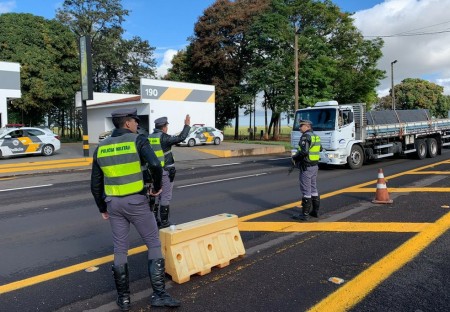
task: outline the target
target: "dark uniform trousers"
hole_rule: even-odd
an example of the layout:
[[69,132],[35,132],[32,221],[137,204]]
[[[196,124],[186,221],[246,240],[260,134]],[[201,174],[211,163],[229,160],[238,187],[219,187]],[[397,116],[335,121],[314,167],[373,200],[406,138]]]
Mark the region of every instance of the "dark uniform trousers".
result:
[[316,183],[318,171],[318,165],[313,165],[315,166],[307,166],[303,169],[300,170],[300,174],[299,178],[300,182],[300,190],[302,194],[302,197],[309,198],[313,196],[318,196],[317,184]]
[[126,257],[128,253],[129,245],[128,237],[130,228],[130,223],[134,225],[136,229],[144,241],[148,249],[148,260],[162,258],[161,245],[159,238],[159,232],[154,215],[148,208],[148,200],[145,195],[137,194],[121,197],[106,197],[105,201],[108,209],[110,224],[113,236],[114,254],[126,261]]

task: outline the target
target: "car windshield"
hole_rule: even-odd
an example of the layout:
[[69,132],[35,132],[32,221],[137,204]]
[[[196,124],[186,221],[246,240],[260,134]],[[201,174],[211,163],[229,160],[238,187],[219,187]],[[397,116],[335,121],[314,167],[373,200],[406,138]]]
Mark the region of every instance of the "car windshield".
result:
[[201,127],[195,126],[194,126],[190,128],[189,134],[193,133],[195,131]]

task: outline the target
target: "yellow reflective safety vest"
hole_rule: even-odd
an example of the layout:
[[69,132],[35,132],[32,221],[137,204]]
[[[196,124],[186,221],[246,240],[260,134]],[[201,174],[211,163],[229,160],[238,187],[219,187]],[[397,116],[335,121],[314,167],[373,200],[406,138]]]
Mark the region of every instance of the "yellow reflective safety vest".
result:
[[155,132],[151,134],[150,134],[148,139],[152,148],[154,149],[155,154],[160,162],[162,167],[164,168],[165,164],[165,157],[161,144],[161,137],[163,133],[164,132]]
[[97,152],[97,161],[104,174],[104,188],[106,196],[123,196],[138,193],[144,188],[144,184],[140,158],[136,146],[136,140],[139,135],[132,133],[128,133],[123,135],[115,137],[110,137],[102,141],[99,145]]
[[320,137],[312,133],[310,137],[311,137],[311,144],[309,148],[309,159],[312,163],[316,163],[318,162],[320,158],[321,142]]
[[[320,157],[321,145],[321,138],[313,133],[312,133],[310,134],[309,134],[311,141],[311,143],[309,147],[308,156],[308,160],[310,164],[314,165],[319,161]],[[301,149],[299,145],[298,150],[300,150]]]

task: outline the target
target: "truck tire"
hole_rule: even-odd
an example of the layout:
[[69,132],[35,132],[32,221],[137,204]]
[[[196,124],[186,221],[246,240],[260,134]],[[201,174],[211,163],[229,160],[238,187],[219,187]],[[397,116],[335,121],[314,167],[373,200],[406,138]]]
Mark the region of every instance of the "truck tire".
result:
[[347,158],[347,163],[349,168],[353,169],[357,169],[361,168],[364,162],[364,154],[362,149],[358,144],[357,146],[356,144],[352,146],[350,155]]
[[419,139],[415,141],[416,155],[417,159],[424,159],[427,155],[427,145],[424,139]]
[[428,138],[427,141],[427,147],[428,155],[426,155],[430,158],[433,158],[437,156],[438,152],[438,144],[436,139],[434,138]]

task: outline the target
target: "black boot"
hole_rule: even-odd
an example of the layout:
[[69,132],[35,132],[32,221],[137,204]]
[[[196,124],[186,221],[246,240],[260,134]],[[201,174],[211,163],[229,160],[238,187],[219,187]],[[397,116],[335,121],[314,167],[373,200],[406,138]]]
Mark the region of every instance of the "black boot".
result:
[[165,260],[162,258],[156,259],[148,260],[148,270],[153,291],[151,298],[151,306],[156,307],[177,307],[181,304],[179,300],[173,298],[166,292],[165,287]]
[[302,212],[298,214],[293,215],[292,218],[292,219],[302,221],[307,221],[309,220],[309,216],[311,209],[311,198],[307,198],[303,197],[302,200]]
[[318,196],[312,196],[312,210],[310,214],[310,216],[317,218],[319,217],[320,199],[320,197]]
[[118,296],[116,302],[119,307],[122,311],[129,311],[131,303],[130,297],[129,282],[129,278],[128,265],[126,262],[125,264],[116,266],[112,265],[112,270],[114,278]]
[[160,211],[161,225],[160,227],[163,228],[169,227],[171,224],[169,220],[169,205],[165,206],[162,206],[161,204],[159,211]]

